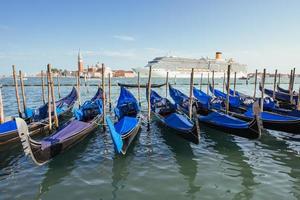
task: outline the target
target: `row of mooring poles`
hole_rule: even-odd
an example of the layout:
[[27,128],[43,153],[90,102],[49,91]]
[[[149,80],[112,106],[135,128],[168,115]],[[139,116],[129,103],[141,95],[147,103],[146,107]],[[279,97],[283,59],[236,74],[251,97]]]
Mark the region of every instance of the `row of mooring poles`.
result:
[[[49,104],[49,122],[51,125],[51,117],[50,116],[52,112],[51,109],[53,109],[55,126],[58,126],[58,121],[55,106],[54,88],[54,84],[51,69],[50,63],[47,67],[48,93],[48,102],[53,102]],[[20,100],[18,89],[18,84],[17,77],[14,64],[13,67],[12,65],[15,90],[18,107],[18,113],[20,117],[22,116]],[[290,99],[290,103],[293,103],[294,92],[295,74],[295,68],[291,70],[290,76],[289,87]],[[24,112],[27,109],[23,75],[21,71],[19,71],[20,84],[21,88],[23,107]],[[225,84],[226,86],[227,94],[227,98],[229,97],[230,93],[230,64],[227,70],[227,85],[225,83],[226,74],[224,72],[223,83],[223,90],[225,90]],[[103,100],[104,106],[106,101],[105,92],[105,77],[104,79],[105,69],[104,64],[102,64],[102,78]],[[273,87],[273,98],[276,98],[275,94],[276,86],[280,84],[280,73],[278,76],[278,84],[277,81],[277,68],[275,71]],[[109,74],[108,79],[109,90],[108,95],[109,110],[111,111],[111,74]],[[264,69],[262,76],[261,85],[262,89],[261,96],[262,100],[264,97],[264,89],[265,83],[266,69]],[[41,70],[42,94],[42,98],[43,104],[45,101],[45,94],[44,81],[44,74]],[[148,88],[148,99],[150,98],[151,84],[151,68],[149,69]],[[258,73],[256,69],[255,74],[254,89],[254,93],[253,97],[256,98],[257,75]],[[77,90],[80,95],[80,75],[78,71],[77,76]],[[138,95],[139,103],[141,103],[140,98],[140,77],[138,72]],[[233,95],[236,96],[236,71],[234,74],[234,86]],[[59,78],[60,76],[58,73],[57,78],[58,94],[60,98],[60,82]],[[150,101],[148,101],[148,122],[151,116]],[[168,95],[168,74],[167,72],[166,81],[166,98]],[[213,90],[215,85],[214,78],[214,70],[212,73],[212,84]],[[191,88],[193,84],[192,82],[194,77],[193,68],[190,83]],[[203,74],[201,74],[200,83],[200,89],[202,89]],[[208,83],[207,94],[209,91],[209,83],[210,85],[209,72],[208,75]],[[229,105],[227,99],[226,105],[226,112],[228,112]],[[298,100],[297,105],[297,109],[300,109],[300,104]],[[261,108],[263,111],[263,101],[261,101]],[[300,87],[299,89],[298,98],[300,98]],[[86,75],[85,78],[85,85],[87,88],[86,81]],[[191,118],[191,109],[189,112]],[[190,87],[190,94],[192,94],[191,89]],[[104,114],[105,112],[105,105],[104,107]],[[105,120],[105,114],[104,116],[104,122]],[[80,103],[80,97],[79,100]]]
[[[47,65],[47,69],[48,97],[48,111],[49,127],[50,131],[52,127],[52,109],[53,111],[53,115],[54,123],[55,127],[58,127],[58,119],[56,109],[54,91],[54,84],[52,75],[51,66],[50,64]],[[18,110],[18,113],[19,117],[23,117],[21,107],[20,99],[18,82],[17,77],[15,66],[13,64],[12,68],[13,72],[13,79],[15,88],[15,92]],[[24,83],[24,79],[22,71],[20,69],[19,74],[21,93],[22,97],[23,109],[25,115],[24,117],[28,117],[26,115],[27,106],[26,101],[26,97]],[[45,97],[44,78],[44,74],[42,70],[41,72],[42,92],[42,100],[44,104],[45,102]],[[60,84],[58,84],[58,87],[60,87]],[[60,91],[59,94],[60,96]]]

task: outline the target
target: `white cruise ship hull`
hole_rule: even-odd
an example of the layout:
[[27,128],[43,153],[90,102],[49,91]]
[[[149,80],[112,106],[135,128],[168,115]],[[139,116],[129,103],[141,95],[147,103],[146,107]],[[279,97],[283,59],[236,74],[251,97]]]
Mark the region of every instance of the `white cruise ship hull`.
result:
[[[186,71],[168,71],[169,73],[169,77],[172,78],[190,78],[191,74],[191,69],[190,72]],[[153,78],[154,77],[166,77],[167,73],[167,70],[161,69],[153,69],[151,74]],[[133,70],[136,74],[140,73],[140,77],[148,77],[149,70],[147,69],[149,68],[133,68]],[[208,78],[208,73],[211,79],[212,75],[212,72],[203,71],[201,72],[195,72],[194,75],[194,77],[200,78],[202,73],[203,78]],[[217,78],[223,78],[224,76],[224,72],[214,72],[214,77]],[[247,74],[242,72],[238,72],[237,74],[237,78],[246,77],[247,75]],[[233,75],[232,76],[233,78]]]

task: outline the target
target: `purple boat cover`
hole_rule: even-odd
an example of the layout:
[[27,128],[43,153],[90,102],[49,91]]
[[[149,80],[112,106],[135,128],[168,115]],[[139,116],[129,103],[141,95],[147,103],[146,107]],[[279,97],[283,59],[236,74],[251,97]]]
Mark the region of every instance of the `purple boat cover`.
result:
[[49,147],[54,144],[59,143],[74,135],[78,134],[77,133],[91,125],[92,124],[76,120],[73,120],[72,122],[65,127],[60,131],[59,131],[55,134],[48,137],[41,141],[42,146],[42,150],[43,150]]

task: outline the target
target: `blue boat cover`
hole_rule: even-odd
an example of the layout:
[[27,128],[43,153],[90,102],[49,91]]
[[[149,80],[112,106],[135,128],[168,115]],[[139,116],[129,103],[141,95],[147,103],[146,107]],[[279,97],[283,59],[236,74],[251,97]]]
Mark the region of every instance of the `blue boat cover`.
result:
[[85,102],[80,108],[76,109],[73,110],[74,115],[77,120],[83,121],[88,118],[94,118],[96,115],[104,113],[103,112],[103,104],[101,99],[97,99],[94,101],[89,101],[91,100],[85,101]]
[[95,101],[97,99],[103,99],[103,92],[102,88],[98,87],[98,89],[96,93],[92,99],[91,100],[91,101]]
[[116,108],[114,109],[116,116],[120,119],[124,116],[131,112],[135,112],[137,114],[140,110],[138,103],[136,99],[133,94],[124,87],[121,87],[120,96],[119,96]]
[[193,91],[194,97],[207,109],[209,109],[210,105],[209,107],[210,104],[211,98],[212,100],[211,96],[208,95],[202,91],[198,89],[197,90],[194,86]]
[[239,119],[235,118],[225,114],[217,112],[212,112],[206,116],[199,116],[199,120],[202,122],[206,122],[230,128],[248,128],[248,123]]
[[185,115],[177,113],[172,113],[163,119],[163,120],[168,126],[172,128],[177,129],[184,131],[191,131],[193,129],[194,125]]
[[0,125],[0,134],[1,134],[12,131],[17,129],[17,126],[15,120],[12,120],[5,122],[1,124]]
[[[290,95],[286,93],[280,92],[275,92],[275,98],[282,101],[289,102],[290,100]],[[272,97],[273,95],[273,90],[267,89],[265,87],[264,91],[268,96]],[[293,97],[292,97],[294,102],[295,102],[296,105],[298,101],[298,95],[293,95]],[[260,90],[262,90],[261,84],[259,87]]]
[[[229,101],[230,105],[237,108],[241,106],[241,100],[239,96],[233,96],[229,95]],[[216,89],[213,89],[210,85],[210,89],[213,94],[217,97],[220,97],[225,99],[227,98],[227,94],[224,93]]]
[[[56,102],[56,111],[58,115],[65,111],[67,109],[72,105],[73,105],[78,98],[78,94],[76,88],[73,87],[72,91],[65,97],[57,101]],[[25,113],[24,112],[26,118],[31,118],[34,122],[40,121],[47,118],[48,116],[48,103],[45,104],[36,109],[28,108],[26,108]]]
[[107,116],[106,119],[107,124],[110,131],[109,131],[111,135],[114,145],[115,148],[118,153],[121,153],[122,147],[123,147],[123,143],[122,136],[116,131],[113,123],[111,119]]
[[123,135],[125,135],[130,131],[135,128],[138,123],[138,119],[134,117],[132,117],[124,116],[122,119],[114,124],[115,130],[116,130],[118,134]]
[[[261,112],[261,116],[260,116],[263,121],[289,121],[300,120],[300,118],[290,116],[286,116],[278,114],[266,112]],[[253,118],[254,116],[253,110],[250,106],[244,114],[246,116],[250,118]]]
[[188,111],[189,107],[189,97],[180,91],[172,87],[170,83],[169,85],[169,91],[170,95],[174,101],[175,103],[179,105],[185,109],[185,111]]

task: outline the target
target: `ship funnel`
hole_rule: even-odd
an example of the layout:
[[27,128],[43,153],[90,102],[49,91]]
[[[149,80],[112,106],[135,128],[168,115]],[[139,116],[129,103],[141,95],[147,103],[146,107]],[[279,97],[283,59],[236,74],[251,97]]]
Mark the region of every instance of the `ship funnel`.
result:
[[215,60],[216,59],[217,60],[221,60],[222,58],[222,52],[216,52]]

